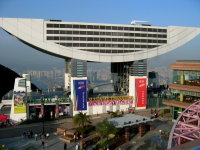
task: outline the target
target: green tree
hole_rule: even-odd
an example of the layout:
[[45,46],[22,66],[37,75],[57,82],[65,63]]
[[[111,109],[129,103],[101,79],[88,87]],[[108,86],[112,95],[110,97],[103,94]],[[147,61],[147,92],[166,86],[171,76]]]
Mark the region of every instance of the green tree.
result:
[[89,115],[85,115],[87,114],[85,113],[80,112],[73,117],[73,122],[74,124],[79,126],[81,128],[85,128],[86,126],[91,124],[91,119]]
[[111,118],[120,117],[122,115],[119,114],[119,110],[115,111],[117,112],[108,112],[108,114],[109,114]]
[[103,120],[103,121],[98,124],[97,124],[96,128],[96,132],[101,138],[102,141],[104,139],[102,138],[107,138],[108,140],[108,135],[111,134],[116,134],[117,130],[108,120]]

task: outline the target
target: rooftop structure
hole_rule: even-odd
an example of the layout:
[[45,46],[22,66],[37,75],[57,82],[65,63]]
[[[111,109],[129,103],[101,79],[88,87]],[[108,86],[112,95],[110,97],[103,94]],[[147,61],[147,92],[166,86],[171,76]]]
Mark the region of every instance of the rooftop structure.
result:
[[147,117],[137,115],[133,114],[127,114],[121,117],[119,117],[108,119],[109,122],[113,124],[116,128],[121,128],[129,126],[138,125],[142,123],[146,123],[154,120]]
[[64,58],[71,58],[83,60],[87,61],[104,62],[126,62],[140,60],[153,57],[159,55],[163,54],[176,48],[191,40],[200,33],[200,28],[182,27],[174,26],[162,27],[146,25],[130,24],[132,25],[113,24],[91,23],[69,22],[63,22],[60,20],[51,20],[47,21],[40,19],[5,18],[0,18],[0,27],[26,44],[46,53]]

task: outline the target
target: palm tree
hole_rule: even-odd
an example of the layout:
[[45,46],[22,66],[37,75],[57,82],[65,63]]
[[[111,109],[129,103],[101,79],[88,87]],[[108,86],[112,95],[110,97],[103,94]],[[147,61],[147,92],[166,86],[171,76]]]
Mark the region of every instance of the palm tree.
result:
[[96,130],[97,134],[101,137],[101,141],[103,138],[107,138],[108,140],[108,135],[110,134],[114,134],[118,131],[117,130],[108,120],[104,120],[98,124],[97,125]]
[[91,124],[91,120],[90,116],[86,115],[86,113],[79,112],[79,113],[74,116],[73,118],[73,122],[74,124],[80,126],[78,127],[83,128],[90,124]]

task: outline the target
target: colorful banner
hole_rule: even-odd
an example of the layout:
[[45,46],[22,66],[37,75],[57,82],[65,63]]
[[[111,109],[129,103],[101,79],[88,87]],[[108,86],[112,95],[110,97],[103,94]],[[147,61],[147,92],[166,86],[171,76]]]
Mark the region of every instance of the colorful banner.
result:
[[25,92],[15,92],[14,90],[14,112],[15,114],[20,113],[26,113],[25,97]]
[[103,101],[90,101],[88,102],[89,106],[93,106],[106,105],[119,105],[117,104],[122,105],[132,104],[133,102],[133,100],[105,100]]
[[74,110],[87,110],[87,82],[86,84],[87,80],[75,80],[73,81],[74,89]]
[[137,103],[136,102],[137,107],[146,107],[147,95],[147,91],[146,78],[138,78],[136,79],[135,79],[136,95],[136,101]]

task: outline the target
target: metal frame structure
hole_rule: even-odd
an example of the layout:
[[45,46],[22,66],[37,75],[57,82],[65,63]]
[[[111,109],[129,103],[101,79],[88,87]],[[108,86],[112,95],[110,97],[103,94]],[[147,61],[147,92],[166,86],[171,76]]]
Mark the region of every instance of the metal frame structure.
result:
[[197,102],[191,105],[187,108],[180,114],[178,118],[174,124],[169,137],[168,145],[168,149],[172,148],[173,147],[178,146],[185,143],[196,140],[196,139],[200,139],[200,101]]

